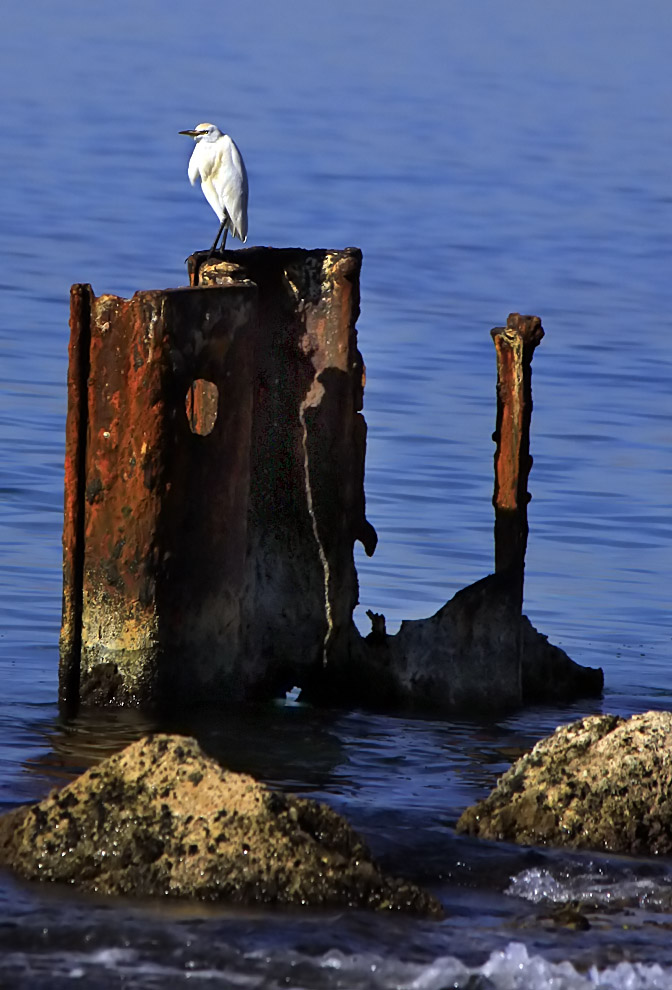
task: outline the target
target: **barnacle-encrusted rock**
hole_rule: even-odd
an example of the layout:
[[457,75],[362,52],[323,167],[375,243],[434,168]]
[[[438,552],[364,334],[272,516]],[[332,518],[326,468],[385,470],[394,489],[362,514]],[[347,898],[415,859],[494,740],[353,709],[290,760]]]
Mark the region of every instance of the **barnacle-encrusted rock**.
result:
[[26,878],[68,882],[88,891],[123,895],[189,897],[245,904],[278,904],[348,906],[406,911],[429,916],[442,914],[438,901],[411,883],[383,875],[357,835],[337,813],[317,802],[275,792],[248,776],[227,771],[204,754],[194,739],[159,734],[139,740],[35,805],[18,808],[0,818],[0,860]]
[[612,715],[591,716],[557,729],[553,735],[543,739],[505,773],[487,798],[464,811],[457,825],[458,831],[487,839],[502,840],[532,845],[541,844],[597,849],[630,854],[672,854],[672,713],[651,711],[625,719]]

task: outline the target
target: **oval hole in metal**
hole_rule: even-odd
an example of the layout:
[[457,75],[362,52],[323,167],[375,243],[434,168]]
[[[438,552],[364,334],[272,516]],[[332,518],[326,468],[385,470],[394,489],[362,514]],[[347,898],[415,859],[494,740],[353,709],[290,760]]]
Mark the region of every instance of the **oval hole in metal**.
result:
[[191,385],[187,391],[185,403],[187,419],[192,433],[205,436],[212,432],[217,418],[219,393],[216,385],[205,379],[196,379]]

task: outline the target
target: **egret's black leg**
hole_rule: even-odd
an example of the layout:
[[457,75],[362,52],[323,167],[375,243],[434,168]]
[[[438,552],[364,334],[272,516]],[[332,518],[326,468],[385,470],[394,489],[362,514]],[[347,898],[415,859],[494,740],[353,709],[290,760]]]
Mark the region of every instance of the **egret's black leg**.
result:
[[222,244],[221,242],[220,250],[224,250],[228,232],[228,228],[225,227],[223,235]]
[[214,242],[207,257],[206,262],[209,261],[216,249],[222,231],[224,231],[224,241],[222,247],[226,239],[226,231],[225,226],[226,220],[223,220],[220,225]]

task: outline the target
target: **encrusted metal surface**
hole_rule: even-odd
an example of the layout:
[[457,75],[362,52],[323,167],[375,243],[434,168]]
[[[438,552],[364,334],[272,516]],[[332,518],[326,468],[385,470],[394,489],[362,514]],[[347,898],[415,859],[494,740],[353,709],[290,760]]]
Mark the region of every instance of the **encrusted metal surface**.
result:
[[364,482],[366,426],[362,413],[364,367],[357,345],[356,322],[359,315],[360,250],[352,248],[343,251],[249,248],[207,261],[202,255],[190,258],[191,278],[206,286],[235,279],[253,281],[258,287],[263,344],[257,356],[258,382],[254,411],[248,547],[248,582],[245,606],[249,617],[246,673],[252,683],[291,687],[299,677],[304,688],[321,675],[321,668],[347,650],[358,587],[353,555],[353,542],[360,539],[369,555],[375,550],[377,536],[365,517]]
[[189,260],[193,288],[137,293],[131,300],[93,295],[89,287],[73,286],[72,346],[64,535],[64,607],[61,646],[61,699],[63,703],[132,704],[147,709],[161,705],[267,696],[299,682],[309,684],[340,650],[347,650],[358,586],[352,550],[357,538],[371,554],[377,538],[364,513],[365,424],[361,412],[365,370],[356,343],[361,252],[255,248],[206,259],[201,255]]
[[[252,357],[256,330],[256,292],[254,287],[219,288],[205,293],[189,289],[137,293],[130,301],[106,294],[96,298],[88,286],[72,287],[72,334],[66,450],[64,545],[64,608],[61,641],[61,702],[68,707],[79,701],[157,706],[178,693],[234,690],[240,638],[240,598],[244,575],[253,383]],[[212,383],[218,394],[218,409],[211,433],[199,436],[188,416],[188,397],[198,379]]]

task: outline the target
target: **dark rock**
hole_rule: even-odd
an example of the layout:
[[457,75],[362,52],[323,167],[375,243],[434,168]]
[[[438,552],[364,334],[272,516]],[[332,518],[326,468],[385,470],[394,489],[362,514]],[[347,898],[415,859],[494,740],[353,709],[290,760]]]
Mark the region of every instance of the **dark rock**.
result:
[[511,767],[486,799],[465,810],[457,824],[457,831],[482,838],[536,845],[555,845],[639,855],[672,854],[672,713],[651,711],[625,719],[612,715],[591,716],[557,729]]
[[13,867],[22,877],[70,883],[88,891],[111,894],[197,898],[243,904],[329,905],[400,911],[438,917],[443,912],[437,900],[413,884],[384,875],[370,857],[365,845],[342,817],[318,802],[274,792],[251,777],[226,771],[204,754],[194,739],[157,734],[137,741],[36,805],[18,808],[0,818],[0,862]]

